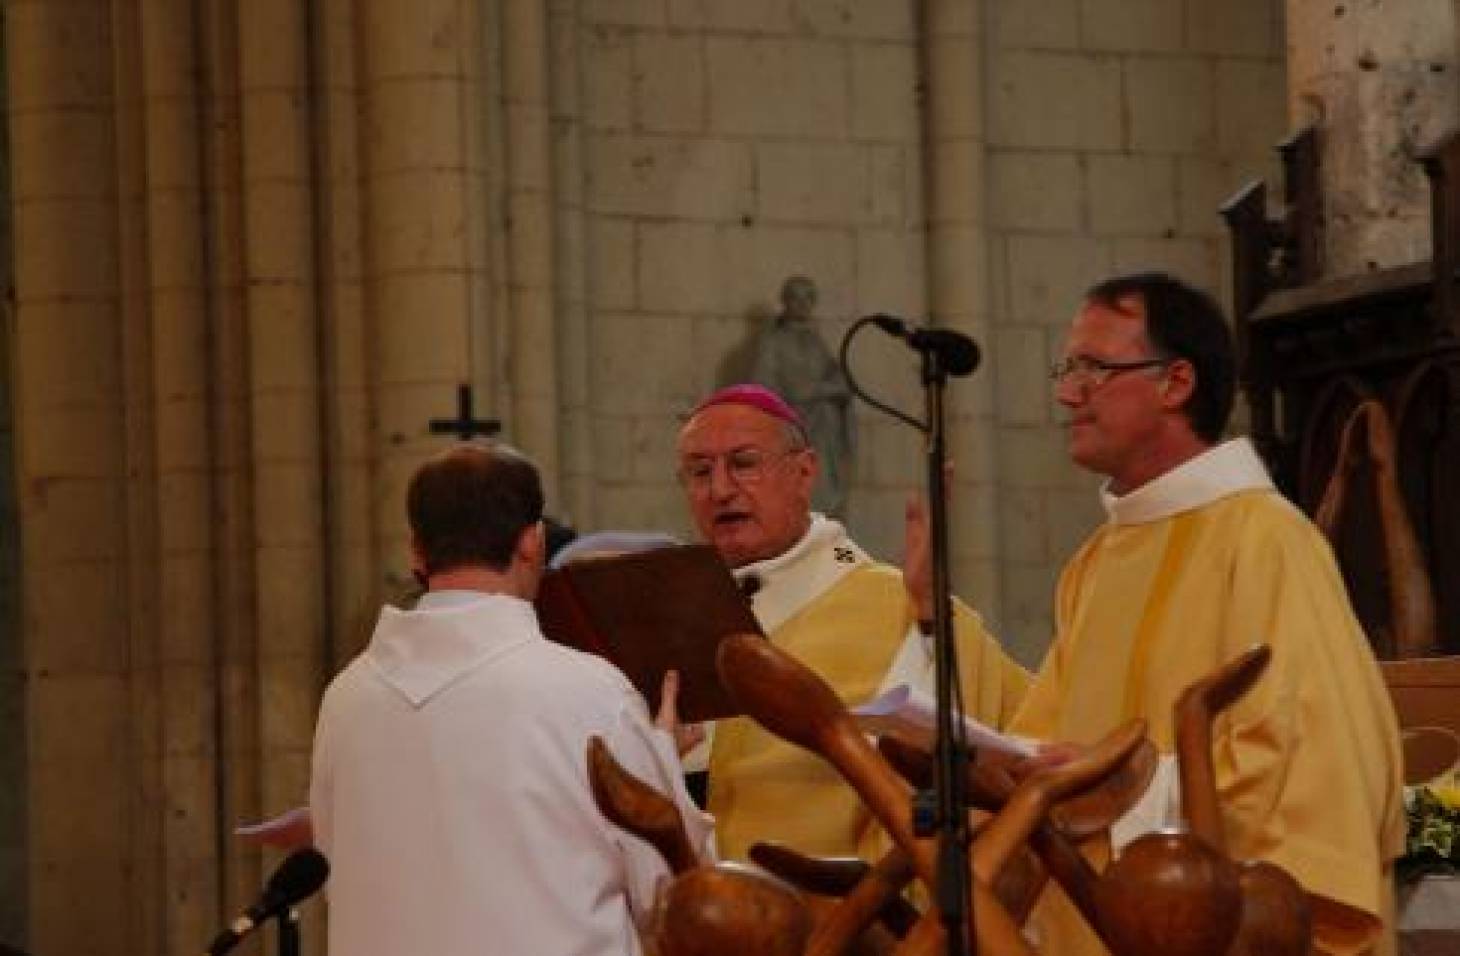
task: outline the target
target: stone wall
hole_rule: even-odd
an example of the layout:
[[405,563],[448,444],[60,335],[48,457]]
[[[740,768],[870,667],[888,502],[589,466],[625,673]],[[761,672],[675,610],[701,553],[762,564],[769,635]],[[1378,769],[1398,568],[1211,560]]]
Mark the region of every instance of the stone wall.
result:
[[[687,519],[671,474],[675,416],[732,370],[753,329],[773,312],[777,285],[788,273],[805,272],[820,284],[820,330],[833,348],[851,319],[878,310],[919,318],[928,312],[925,118],[921,113],[920,5],[912,0],[763,0],[733,4],[698,0],[584,0],[579,19],[585,140],[588,281],[598,505],[592,525],[686,529]],[[1057,567],[1099,518],[1093,483],[1068,465],[1045,372],[1083,287],[1114,269],[1167,268],[1226,295],[1225,239],[1216,208],[1243,181],[1275,170],[1273,146],[1286,132],[1279,0],[1247,0],[1217,5],[1191,0],[990,0],[958,4],[983,35],[982,113],[968,123],[983,135],[982,180],[988,262],[967,264],[988,276],[982,295],[994,322],[977,382],[954,387],[987,393],[997,421],[997,448],[962,445],[962,469],[996,468],[996,490],[964,507],[960,521],[998,521],[992,586],[963,574],[959,589],[986,610],[1022,659],[1036,663],[1050,634],[1050,604]],[[861,443],[849,523],[874,553],[895,560],[900,552],[902,500],[921,481],[917,436],[860,406]],[[857,367],[877,390],[917,409],[914,366],[889,343],[867,342],[856,352]]]
[[1314,125],[1318,130],[1323,223],[1320,234],[1320,275],[1335,278],[1426,260],[1431,256],[1430,188],[1417,157],[1454,129],[1460,109],[1456,26],[1457,8],[1450,0],[1372,0],[1366,3],[1321,3],[1287,0],[1287,20],[1292,33],[1286,49],[1290,112],[1294,125]]
[[[917,72],[917,6],[912,0],[739,2],[704,0],[588,0],[581,5],[589,293],[599,526],[655,527],[687,532],[688,522],[672,472],[678,416],[714,385],[738,377],[753,330],[773,314],[781,280],[794,272],[811,276],[819,286],[818,328],[833,351],[851,319],[874,310],[917,316],[925,311]],[[852,522],[878,553],[891,553],[900,537],[901,497],[918,473],[915,435],[858,407],[860,438]],[[907,404],[916,397],[913,365],[892,342],[866,340],[857,352],[870,386]]]
[[1252,178],[1276,176],[1274,145],[1285,136],[1282,3],[1271,0],[1225,2],[1154,0],[994,0],[988,9],[989,181],[992,227],[991,293],[997,322],[991,370],[997,384],[1003,632],[1021,658],[1035,663],[1052,633],[1052,592],[1059,567],[1100,518],[1095,482],[1065,458],[1060,407],[1053,401],[1045,370],[1061,349],[1064,330],[1085,287],[1111,272],[1161,267],[1228,298],[1225,232],[1216,209],[1240,184]]

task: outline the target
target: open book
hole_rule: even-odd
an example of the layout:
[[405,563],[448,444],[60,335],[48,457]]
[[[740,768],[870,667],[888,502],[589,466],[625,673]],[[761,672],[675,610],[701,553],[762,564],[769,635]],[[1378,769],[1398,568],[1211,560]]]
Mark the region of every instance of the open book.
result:
[[[859,725],[869,733],[893,736],[930,750],[936,735],[936,714],[935,703],[932,697],[905,684],[899,684],[880,695],[851,710]],[[975,748],[987,748],[1025,757],[1035,755],[1037,743],[1028,739],[1002,733],[973,718],[964,716],[963,721],[969,745]]]
[[679,716],[687,724],[739,714],[719,680],[715,661],[719,640],[733,633],[762,634],[748,604],[719,555],[710,546],[692,545],[661,548],[634,554],[608,555],[576,560],[544,576],[536,604],[541,628],[549,639],[604,657],[619,667],[648,702],[651,713],[657,712],[663,676],[668,669],[680,672]]

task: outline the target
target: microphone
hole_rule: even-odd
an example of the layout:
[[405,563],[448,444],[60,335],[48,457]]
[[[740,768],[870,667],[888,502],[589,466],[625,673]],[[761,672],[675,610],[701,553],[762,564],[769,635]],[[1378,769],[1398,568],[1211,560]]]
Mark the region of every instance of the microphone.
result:
[[259,898],[214,939],[206,951],[207,956],[221,956],[229,951],[248,934],[270,919],[284,912],[316,892],[325,882],[329,874],[329,864],[325,855],[311,847],[295,851],[280,864],[269,878]]
[[949,329],[910,326],[900,318],[885,314],[876,314],[868,318],[886,333],[902,339],[914,350],[936,354],[940,358],[947,373],[953,377],[969,376],[979,365],[981,358],[979,347],[971,337]]

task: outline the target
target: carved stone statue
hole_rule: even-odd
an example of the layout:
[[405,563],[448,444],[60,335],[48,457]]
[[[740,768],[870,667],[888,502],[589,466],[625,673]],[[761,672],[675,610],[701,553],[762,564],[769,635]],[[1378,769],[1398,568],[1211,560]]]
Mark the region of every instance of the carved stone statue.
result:
[[804,419],[812,443],[818,454],[822,466],[811,504],[814,509],[833,516],[844,517],[856,440],[851,404],[852,393],[833,355],[810,321],[818,297],[815,284],[804,275],[787,277],[781,288],[782,311],[763,327],[756,339],[750,380],[778,391]]

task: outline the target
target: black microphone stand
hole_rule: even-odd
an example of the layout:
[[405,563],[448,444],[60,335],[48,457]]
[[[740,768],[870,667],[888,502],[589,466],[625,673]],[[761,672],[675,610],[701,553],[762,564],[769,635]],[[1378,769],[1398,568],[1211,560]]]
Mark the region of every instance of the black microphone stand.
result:
[[301,950],[300,913],[297,907],[291,906],[278,916],[277,956],[300,956]]
[[970,895],[969,849],[971,840],[965,797],[965,769],[968,762],[966,736],[955,697],[958,674],[951,601],[946,478],[946,425],[944,395],[949,375],[970,375],[978,361],[977,347],[965,336],[966,350],[949,353],[935,336],[913,337],[894,331],[921,355],[921,378],[925,396],[926,422],[921,422],[865,393],[854,379],[847,360],[851,340],[865,325],[875,322],[887,330],[883,316],[869,316],[855,322],[843,337],[839,360],[852,392],[870,405],[924,432],[931,541],[937,733],[933,792],[919,791],[914,797],[913,818],[918,836],[937,836],[936,886],[932,895],[947,935],[947,956],[968,956],[972,951],[974,913]]
[[934,349],[921,349],[921,379],[925,391],[926,423],[926,469],[931,537],[937,725],[934,788],[936,803],[934,822],[938,840],[936,901],[947,936],[949,956],[962,956],[970,952],[972,908],[969,897],[969,855],[970,835],[965,800],[966,743],[954,700],[954,686],[958,672],[951,603],[946,480],[946,425],[944,398],[948,374],[940,354]]

